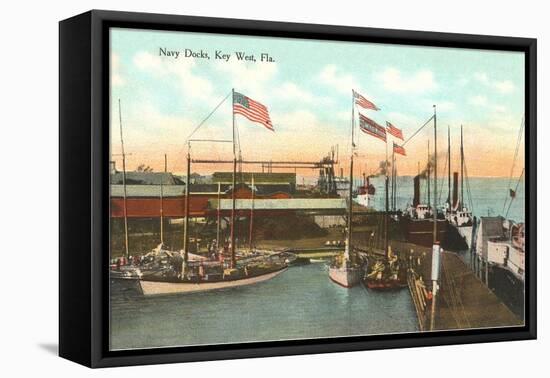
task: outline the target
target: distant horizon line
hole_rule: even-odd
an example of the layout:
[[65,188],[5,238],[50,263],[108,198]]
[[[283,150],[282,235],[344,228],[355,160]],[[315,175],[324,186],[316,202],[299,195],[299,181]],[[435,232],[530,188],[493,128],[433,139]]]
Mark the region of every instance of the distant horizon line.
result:
[[[469,178],[486,178],[503,179],[507,179],[511,176],[492,176],[472,175],[468,175]],[[262,174],[270,173],[293,174],[296,172],[291,171],[263,172],[244,171],[241,173],[264,173]],[[191,172],[191,174],[198,174],[202,176],[211,176],[215,172],[224,172],[231,173],[231,171],[227,171],[219,170],[212,173],[206,174],[195,172]],[[184,177],[187,175],[183,172],[171,171],[167,171],[166,173],[170,173],[176,176]],[[315,178],[320,177],[317,175],[306,175],[297,173],[295,174],[300,177]],[[396,177],[414,177],[418,174],[406,174],[404,175],[399,175]],[[363,179],[362,174],[358,174],[353,178],[358,179]],[[521,177],[521,175],[515,175],[510,177],[513,179],[517,179]],[[370,178],[377,178],[385,175],[371,175]],[[125,172],[140,172],[147,173],[147,172],[132,170],[128,170]],[[151,173],[165,173],[164,171],[153,171],[148,172]],[[446,179],[447,174],[441,176],[437,179]],[[347,178],[350,176],[344,175],[343,178]],[[121,170],[117,170],[117,172],[122,172]],[[340,177],[339,175],[335,175],[335,177]]]

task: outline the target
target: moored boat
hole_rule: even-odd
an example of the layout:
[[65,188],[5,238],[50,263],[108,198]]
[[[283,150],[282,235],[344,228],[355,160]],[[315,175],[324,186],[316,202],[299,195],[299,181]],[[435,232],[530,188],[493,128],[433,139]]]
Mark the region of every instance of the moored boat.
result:
[[[414,193],[413,202],[407,209],[401,217],[401,223],[406,240],[411,243],[423,246],[429,247],[433,246],[434,219],[432,206],[420,203],[420,175],[414,176]],[[446,239],[448,221],[439,217],[436,219],[437,225],[437,240],[443,243]]]
[[368,176],[364,172],[363,177],[363,184],[357,188],[357,194],[354,200],[356,203],[367,208],[374,208],[374,203],[375,193],[376,191],[374,185],[371,184]]
[[332,262],[329,268],[329,278],[337,284],[345,288],[350,288],[360,283],[363,272],[361,266],[350,260],[350,251],[346,245],[346,250],[342,256],[337,256]]
[[400,263],[398,257],[392,253],[391,247],[388,247],[388,254],[383,258],[379,258],[368,265],[367,272],[363,280],[363,284],[369,289],[378,290],[384,290],[399,289],[407,286],[406,270],[405,265]]

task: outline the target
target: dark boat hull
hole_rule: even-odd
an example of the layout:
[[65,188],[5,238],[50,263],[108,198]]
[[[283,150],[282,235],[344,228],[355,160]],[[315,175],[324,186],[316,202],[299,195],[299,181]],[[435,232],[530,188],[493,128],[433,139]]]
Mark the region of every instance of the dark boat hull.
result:
[[[433,246],[433,233],[434,223],[433,219],[424,219],[420,220],[403,217],[401,221],[403,228],[403,233],[407,241],[411,243],[427,247]],[[443,219],[437,219],[437,238],[440,244],[446,243],[448,231],[448,221]]]
[[392,281],[384,280],[366,280],[365,279],[364,284],[368,289],[375,290],[395,290],[407,287],[407,283],[393,280]]

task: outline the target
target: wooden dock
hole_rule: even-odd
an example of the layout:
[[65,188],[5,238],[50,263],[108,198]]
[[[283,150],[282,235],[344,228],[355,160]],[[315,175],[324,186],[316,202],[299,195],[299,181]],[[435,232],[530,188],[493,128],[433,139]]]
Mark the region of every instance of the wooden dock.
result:
[[[469,268],[456,253],[448,252],[443,252],[441,258],[441,271],[436,306],[434,330],[450,330],[474,328],[484,328],[514,326],[523,325],[522,321],[509,309],[500,300]],[[430,280],[431,264],[431,250],[419,247],[411,254],[408,278],[409,289],[416,310],[420,331],[430,331],[431,290],[433,285]]]

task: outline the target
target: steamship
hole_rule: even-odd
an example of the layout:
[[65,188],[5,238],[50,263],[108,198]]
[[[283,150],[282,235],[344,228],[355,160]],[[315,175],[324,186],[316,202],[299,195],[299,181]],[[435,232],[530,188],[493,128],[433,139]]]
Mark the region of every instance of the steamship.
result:
[[[403,214],[401,221],[403,228],[403,232],[407,241],[414,244],[429,247],[433,246],[434,218],[434,210],[432,206],[420,203],[420,175],[414,176],[414,195],[412,204],[407,207]],[[437,240],[441,243],[445,242],[448,230],[448,222],[444,217],[436,216],[437,228]]]

